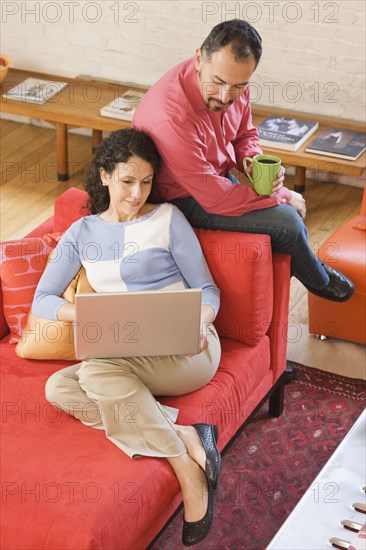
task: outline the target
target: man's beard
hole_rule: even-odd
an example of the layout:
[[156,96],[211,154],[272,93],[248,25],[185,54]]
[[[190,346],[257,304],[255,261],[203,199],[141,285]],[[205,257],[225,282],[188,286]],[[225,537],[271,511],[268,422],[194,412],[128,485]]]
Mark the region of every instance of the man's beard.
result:
[[[213,111],[222,111],[227,109],[234,101],[234,99],[231,100],[225,104],[216,98],[209,96],[205,102],[206,107],[209,109]],[[200,69],[199,68],[197,76],[199,85],[201,89],[201,94],[204,98],[203,88],[202,75],[202,70]],[[211,107],[210,102],[213,101],[218,102],[219,105],[215,107]]]
[[[205,103],[208,108],[213,111],[222,111],[226,110],[229,106],[231,106],[234,101],[233,99],[226,103],[225,104],[219,100],[213,97],[209,97]],[[214,106],[211,106],[211,105],[212,100],[213,101],[218,105]]]

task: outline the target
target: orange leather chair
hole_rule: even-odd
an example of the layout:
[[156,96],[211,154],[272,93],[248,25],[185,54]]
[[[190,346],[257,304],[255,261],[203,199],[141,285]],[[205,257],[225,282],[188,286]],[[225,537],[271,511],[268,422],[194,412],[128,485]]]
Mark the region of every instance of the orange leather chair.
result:
[[352,218],[336,229],[333,233],[321,246],[318,253],[318,257],[332,268],[337,269],[343,273],[353,281],[355,288],[353,296],[346,302],[338,303],[323,299],[309,293],[308,298],[309,326],[309,332],[316,335],[342,339],[357,343],[366,344],[366,188],[365,186],[360,215]]

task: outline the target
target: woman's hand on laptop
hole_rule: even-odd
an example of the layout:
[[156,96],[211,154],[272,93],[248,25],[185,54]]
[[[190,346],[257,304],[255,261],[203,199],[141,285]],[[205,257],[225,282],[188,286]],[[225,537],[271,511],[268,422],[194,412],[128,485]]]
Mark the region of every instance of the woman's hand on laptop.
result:
[[209,344],[207,338],[206,334],[203,334],[202,330],[201,329],[200,340],[200,348],[199,353],[200,353],[207,349]]
[[200,345],[200,349],[199,353],[203,352],[204,350],[208,348],[207,331],[208,325],[212,323],[215,317],[215,313],[211,305],[207,304],[202,304],[201,311],[201,322]]
[[[198,354],[201,353],[207,349],[209,344],[207,339],[206,332],[206,328],[202,328],[204,327],[201,325],[200,338],[200,348]],[[194,356],[196,354],[182,354],[184,355],[179,355],[179,357],[187,357],[189,358]]]
[[200,345],[200,349],[199,353],[203,352],[204,350],[208,348],[207,331],[207,326],[213,322],[215,318],[215,313],[211,305],[207,304],[202,304],[201,309],[201,322]]
[[[212,307],[208,304],[202,304],[201,309],[201,319],[200,342],[200,349],[198,353],[201,353],[207,349],[209,344],[207,338],[207,329],[208,325],[214,321],[215,317],[215,313]],[[182,357],[193,357],[193,353],[188,355],[182,355]]]

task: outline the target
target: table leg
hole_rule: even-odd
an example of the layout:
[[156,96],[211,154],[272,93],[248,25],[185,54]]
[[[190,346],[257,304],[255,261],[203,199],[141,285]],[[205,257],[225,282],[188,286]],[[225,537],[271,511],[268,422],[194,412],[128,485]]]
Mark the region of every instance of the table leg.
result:
[[62,123],[57,123],[56,128],[56,152],[57,172],[57,176],[59,181],[67,181],[69,177],[68,174],[68,160],[67,125]]
[[297,192],[301,193],[305,191],[306,167],[296,166],[295,169],[295,181],[294,190]]
[[92,132],[92,152],[95,153],[96,149],[102,141],[103,134],[101,130],[97,130],[93,129]]

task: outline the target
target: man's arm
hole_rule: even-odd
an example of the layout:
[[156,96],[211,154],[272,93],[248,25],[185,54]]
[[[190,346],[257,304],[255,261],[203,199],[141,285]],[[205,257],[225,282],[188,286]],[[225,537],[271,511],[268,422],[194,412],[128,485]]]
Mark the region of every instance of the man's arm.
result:
[[262,150],[259,143],[258,131],[253,125],[252,120],[252,116],[250,104],[250,93],[248,88],[244,93],[240,99],[244,107],[243,114],[239,130],[236,138],[232,142],[234,148],[238,170],[244,173],[243,164],[243,160],[246,156],[253,158],[255,155],[262,154]]
[[165,164],[169,166],[169,170],[174,181],[200,204],[207,212],[212,213],[231,216],[238,216],[251,211],[272,207],[283,202],[283,197],[269,197],[259,196],[248,186],[239,184],[233,185],[227,177],[218,176],[212,164],[206,160],[206,145],[200,141],[195,128],[189,127],[186,120],[184,126],[174,121],[173,125],[169,120],[144,130],[154,139]]
[[[232,141],[235,153],[237,169],[244,174],[243,160],[246,156],[252,158],[256,155],[264,153],[263,152],[260,146],[257,129],[253,126],[251,109],[250,104],[250,93],[248,88],[243,95],[240,100],[243,106],[243,114],[239,130],[236,139]],[[277,178],[273,183],[273,188],[274,192],[277,192],[277,199],[279,203],[289,203],[291,198],[291,192],[285,187],[283,187],[285,171],[282,167]]]

